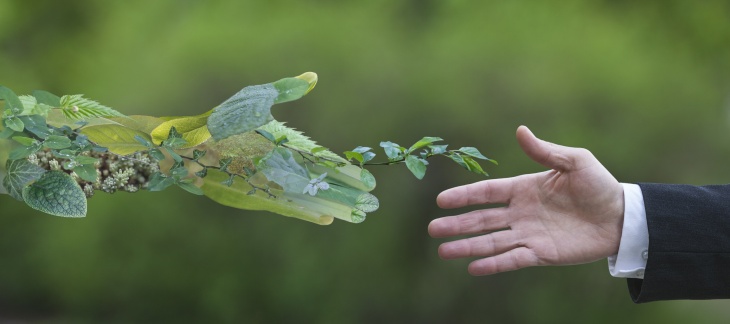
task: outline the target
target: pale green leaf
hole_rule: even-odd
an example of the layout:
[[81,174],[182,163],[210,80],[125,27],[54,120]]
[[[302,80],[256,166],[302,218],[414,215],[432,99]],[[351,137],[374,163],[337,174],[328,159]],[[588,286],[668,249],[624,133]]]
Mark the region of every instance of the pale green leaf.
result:
[[296,78],[287,78],[276,81],[272,84],[276,89],[278,91],[278,95],[274,102],[275,103],[282,103],[299,99],[307,93],[309,89],[309,83],[304,80]]
[[134,137],[139,137],[147,141],[151,141],[150,136],[146,133],[129,128],[124,126],[112,124],[108,124],[82,128],[81,133],[87,136],[89,140],[98,145],[106,148],[111,152],[120,155],[126,155],[141,151],[149,149]]
[[17,132],[22,132],[24,129],[24,124],[20,118],[16,117],[12,117],[5,120],[5,125],[9,128]]
[[46,171],[46,170],[36,165],[29,162],[25,159],[21,159],[17,160],[8,160],[6,164],[6,169],[7,173],[3,181],[3,186],[13,198],[23,201],[22,194],[23,188],[27,186],[30,183],[39,179]]
[[41,90],[35,90],[31,93],[36,99],[38,104],[46,105],[52,107],[60,107],[61,105],[60,101],[60,97],[57,96],[49,92]]
[[289,140],[286,144],[286,146],[299,151],[306,152],[311,152],[314,156],[334,161],[340,163],[348,163],[347,161],[335,153],[320,146],[315,142],[301,132],[292,128],[286,127],[284,123],[275,120],[257,129],[270,133],[275,139],[284,136]]
[[62,149],[67,148],[71,146],[71,141],[68,137],[64,136],[56,135],[50,135],[43,143],[44,146],[48,148],[55,149]]
[[426,170],[426,166],[421,159],[417,158],[417,157],[412,155],[408,155],[405,160],[407,168],[414,174],[414,176],[420,180],[424,177]]
[[160,143],[167,139],[170,131],[174,127],[181,135],[186,142],[187,143],[178,148],[189,148],[197,146],[208,140],[211,136],[207,126],[207,120],[212,111],[210,111],[201,115],[195,116],[175,118],[164,122],[155,128],[150,134],[154,143]]
[[97,182],[98,178],[97,170],[94,164],[84,164],[75,166],[72,170],[82,179],[93,183]]
[[362,169],[360,177],[360,181],[370,190],[372,190],[376,185],[376,181],[374,176],[366,169]]
[[74,179],[66,173],[61,171],[48,171],[39,180],[27,186],[23,190],[23,200],[31,207],[35,209],[52,215],[64,217],[85,217],[87,210],[87,202],[86,197],[82,189]]
[[479,150],[473,147],[463,147],[458,150],[458,151],[462,153],[478,159],[489,160],[489,159],[480,153]]
[[423,138],[411,146],[407,151],[409,153],[414,151],[420,148],[425,147],[432,144],[433,143],[438,141],[442,141],[444,139],[437,137],[423,137]]
[[6,104],[6,109],[11,111],[13,115],[19,114],[23,111],[23,107],[22,103],[16,94],[10,89],[4,86],[0,86],[0,99],[4,100]]

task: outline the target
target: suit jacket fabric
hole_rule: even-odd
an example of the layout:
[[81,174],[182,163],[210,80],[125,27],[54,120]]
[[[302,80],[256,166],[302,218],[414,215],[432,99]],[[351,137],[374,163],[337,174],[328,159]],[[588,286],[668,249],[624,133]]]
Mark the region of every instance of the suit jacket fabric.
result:
[[700,186],[656,184],[640,184],[644,200],[649,236],[649,247],[644,279],[628,279],[629,290],[634,302],[639,303],[661,300],[684,299],[707,299],[730,298],[730,185]]

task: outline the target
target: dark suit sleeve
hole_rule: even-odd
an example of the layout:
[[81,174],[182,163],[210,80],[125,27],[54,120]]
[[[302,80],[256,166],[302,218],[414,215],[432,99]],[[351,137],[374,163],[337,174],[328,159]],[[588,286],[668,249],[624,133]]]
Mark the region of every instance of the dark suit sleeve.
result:
[[682,299],[709,299],[730,298],[730,185],[700,187],[687,185],[639,184],[644,198],[649,236],[649,251],[644,279],[628,279],[629,290],[634,302],[639,303],[661,300]]

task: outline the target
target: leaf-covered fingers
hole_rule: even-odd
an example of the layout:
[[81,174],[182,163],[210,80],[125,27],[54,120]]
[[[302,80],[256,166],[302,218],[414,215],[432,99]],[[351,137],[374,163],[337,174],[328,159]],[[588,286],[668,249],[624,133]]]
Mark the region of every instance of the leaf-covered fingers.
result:
[[455,241],[444,243],[438,249],[439,256],[444,259],[453,259],[458,258],[479,256],[480,257],[491,256],[506,252],[519,246],[515,232],[511,230],[506,230],[484,235]]
[[476,210],[461,215],[445,217],[433,220],[429,225],[428,230],[429,234],[433,237],[444,237],[471,234],[476,234],[503,229],[508,227],[508,217],[506,208],[494,208],[490,209]]
[[533,252],[533,251],[525,247],[518,247],[520,248],[513,249],[501,254],[486,258],[473,261],[468,267],[468,271],[471,275],[478,276],[488,275],[521,269],[526,267],[537,266],[539,265],[539,259]]
[[510,199],[512,194],[513,178],[486,180],[471,184],[452,188],[442,192],[437,198],[437,204],[442,208],[455,208],[478,204],[507,203]]

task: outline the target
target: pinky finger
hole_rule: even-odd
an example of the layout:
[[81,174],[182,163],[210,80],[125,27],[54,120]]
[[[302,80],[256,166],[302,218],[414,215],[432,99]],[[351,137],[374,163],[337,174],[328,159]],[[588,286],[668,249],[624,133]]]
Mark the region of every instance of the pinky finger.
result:
[[474,276],[479,276],[488,275],[521,269],[527,267],[536,266],[540,265],[539,258],[529,249],[525,247],[520,247],[492,257],[490,257],[481,259],[471,262],[468,268],[468,272]]

